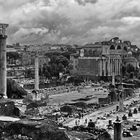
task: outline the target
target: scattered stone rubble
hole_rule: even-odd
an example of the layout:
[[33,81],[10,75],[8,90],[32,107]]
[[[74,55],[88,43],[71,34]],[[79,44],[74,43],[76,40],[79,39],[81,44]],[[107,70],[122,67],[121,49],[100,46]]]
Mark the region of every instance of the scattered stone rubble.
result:
[[60,129],[59,128],[57,124],[53,121],[48,119],[37,119],[33,118],[35,119],[25,119],[17,121],[16,122],[7,124],[3,130],[2,136],[0,137],[5,138],[5,137],[12,140],[70,140],[66,133]]
[[[94,111],[93,107],[94,105],[90,107],[88,106],[82,107],[84,108],[75,105],[75,106],[74,110],[70,108],[69,109],[70,111],[66,113],[65,111],[59,108],[63,106],[60,106],[56,109],[52,107],[52,109],[50,106],[50,113],[48,113],[49,107],[49,106],[45,107],[43,111],[43,106],[38,106],[41,104],[35,104],[34,102],[30,102],[26,107],[26,112],[22,113],[24,114],[19,113],[19,110],[16,110],[14,104],[13,105],[13,110],[11,115],[15,115],[19,116],[20,120],[18,121],[13,122],[9,122],[1,124],[3,127],[0,129],[1,133],[1,140],[3,137],[3,139],[7,138],[7,140],[25,139],[40,140],[73,140],[77,138],[80,140],[85,136],[85,140],[111,140],[111,134],[107,131],[109,130],[113,130],[114,125],[112,120],[111,119],[111,118],[114,113],[112,112],[103,117],[99,117],[98,120],[101,120],[99,119],[105,120],[106,117],[110,118],[110,120],[107,127],[109,129],[100,128],[96,127],[96,122],[91,121],[93,120],[87,121],[85,120],[86,125],[78,125],[78,121],[75,127],[71,128],[63,126],[63,122],[70,120],[68,119],[73,119],[77,118],[77,120],[81,118],[85,115],[89,113]],[[139,113],[140,109],[140,107],[136,107],[137,101],[135,101],[126,107],[125,112],[122,117],[123,123],[122,122],[123,128],[125,128],[127,121],[130,121],[129,118],[134,118],[132,117]],[[129,132],[130,131],[135,131],[135,132],[139,130],[137,124],[133,124],[127,128],[123,130],[122,134],[125,138]],[[117,111],[115,111],[115,113],[120,113]],[[129,109],[128,113],[126,111]],[[46,109],[48,111],[45,113]],[[98,110],[97,107],[96,110]]]

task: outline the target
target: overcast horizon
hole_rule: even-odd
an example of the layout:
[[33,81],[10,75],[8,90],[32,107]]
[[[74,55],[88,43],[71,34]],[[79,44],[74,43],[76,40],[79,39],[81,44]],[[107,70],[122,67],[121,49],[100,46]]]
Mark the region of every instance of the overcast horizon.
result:
[[120,0],[122,1],[116,0],[0,0],[0,22],[9,24],[7,32],[8,35],[7,44],[10,44],[18,42],[24,44],[38,44],[49,43],[78,44],[93,43],[97,41],[109,40],[114,37],[118,36],[121,40],[128,40],[137,45],[140,46],[140,0]]

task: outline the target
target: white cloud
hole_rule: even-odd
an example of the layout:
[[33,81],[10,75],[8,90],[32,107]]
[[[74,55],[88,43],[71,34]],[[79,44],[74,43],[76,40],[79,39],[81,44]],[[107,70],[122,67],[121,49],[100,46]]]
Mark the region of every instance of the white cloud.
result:
[[120,36],[125,39],[129,40],[133,40],[135,42],[139,45],[138,40],[139,40],[140,32],[138,31],[140,19],[140,0],[120,0],[122,1],[116,0],[23,0],[0,0],[0,21],[2,21],[10,24],[8,31],[8,42],[11,43],[19,42],[24,43],[38,43],[51,42],[77,43],[81,44],[85,42],[93,42],[97,40],[102,40],[106,37]]
[[122,17],[122,22],[126,23],[127,24],[133,25],[136,24],[140,24],[140,17],[124,17],[123,19]]

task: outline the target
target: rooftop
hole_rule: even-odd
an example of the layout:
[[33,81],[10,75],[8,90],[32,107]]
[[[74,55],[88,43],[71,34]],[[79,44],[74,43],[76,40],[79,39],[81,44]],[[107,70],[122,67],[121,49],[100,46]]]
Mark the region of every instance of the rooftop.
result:
[[91,44],[85,44],[84,46],[80,46],[76,48],[78,49],[87,48],[101,48],[103,46],[101,44],[97,44],[89,43]]

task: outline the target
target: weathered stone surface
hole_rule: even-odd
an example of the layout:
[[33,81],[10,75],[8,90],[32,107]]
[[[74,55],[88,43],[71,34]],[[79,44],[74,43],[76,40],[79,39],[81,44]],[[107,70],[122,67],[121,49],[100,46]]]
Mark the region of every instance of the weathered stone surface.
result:
[[14,114],[18,112],[15,112],[16,108],[13,101],[12,101],[8,99],[0,99],[0,115],[7,116],[14,116],[17,114]]
[[14,135],[19,136],[19,135],[22,136],[27,136],[28,138],[32,138],[34,140],[70,140],[66,133],[58,128],[57,124],[55,122],[48,119],[44,119],[46,120],[22,120],[9,124],[5,129],[6,133],[14,139]]
[[23,88],[19,85],[13,80],[11,79],[7,79],[7,94],[8,98],[23,98],[23,96],[27,95],[27,91],[23,90],[25,89]]

